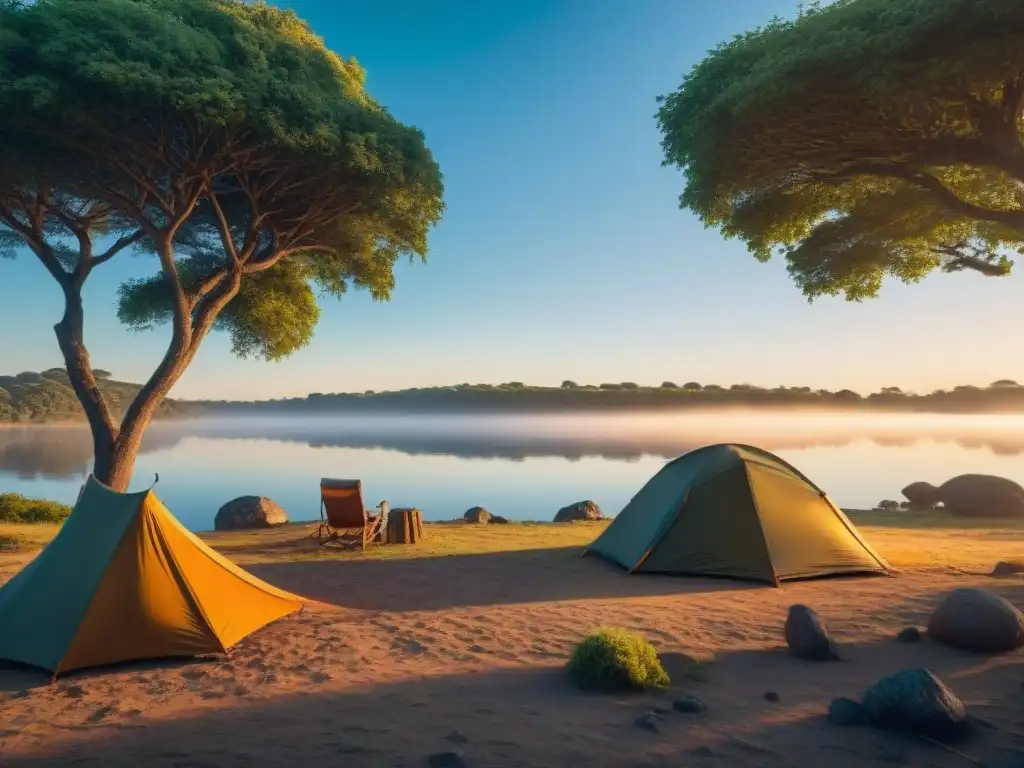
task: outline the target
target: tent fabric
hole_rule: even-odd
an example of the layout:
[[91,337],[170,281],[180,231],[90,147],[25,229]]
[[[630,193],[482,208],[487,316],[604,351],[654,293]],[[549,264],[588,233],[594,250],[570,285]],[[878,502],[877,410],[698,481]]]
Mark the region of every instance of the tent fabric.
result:
[[71,515],[56,536],[38,556],[0,588],[0,659],[41,667],[55,673],[131,660],[222,652],[252,632],[301,608],[302,599],[261,581],[224,558],[183,527],[151,491],[128,494],[114,492],[90,476]]
[[646,484],[588,549],[634,572],[721,576],[770,582],[841,574],[889,572],[889,566],[862,537],[844,513],[833,504],[819,487],[782,459],[752,446],[721,444],[698,449],[669,462]]

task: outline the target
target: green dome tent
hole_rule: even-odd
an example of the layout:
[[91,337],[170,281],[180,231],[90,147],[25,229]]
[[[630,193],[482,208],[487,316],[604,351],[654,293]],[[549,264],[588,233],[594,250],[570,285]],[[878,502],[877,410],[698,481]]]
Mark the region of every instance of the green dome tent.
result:
[[721,443],[694,450],[668,463],[640,490],[587,551],[597,553],[633,572],[733,577],[777,584],[783,580],[858,573],[888,573],[889,566],[868,544],[841,510],[813,483],[782,459],[755,447]]

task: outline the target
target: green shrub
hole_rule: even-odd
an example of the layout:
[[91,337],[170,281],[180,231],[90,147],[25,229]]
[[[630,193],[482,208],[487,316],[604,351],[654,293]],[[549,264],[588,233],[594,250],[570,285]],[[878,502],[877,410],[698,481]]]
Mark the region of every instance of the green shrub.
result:
[[662,666],[654,646],[641,635],[617,628],[595,630],[582,639],[574,648],[567,666],[568,673],[575,684],[581,688],[593,690],[636,690],[652,688],[658,689],[667,687],[670,683],[669,677]]
[[0,534],[0,554],[5,553],[13,553],[25,550],[27,541],[24,536],[17,534]]
[[69,516],[72,510],[70,506],[47,500],[30,499],[15,493],[0,494],[0,522],[9,523],[56,523],[61,522]]

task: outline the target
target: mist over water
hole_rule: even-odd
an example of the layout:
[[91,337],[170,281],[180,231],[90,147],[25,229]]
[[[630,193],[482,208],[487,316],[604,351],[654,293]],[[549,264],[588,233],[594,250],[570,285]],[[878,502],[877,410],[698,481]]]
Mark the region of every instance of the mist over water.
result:
[[[283,505],[294,521],[318,518],[318,482],[321,477],[360,477],[369,507],[386,498],[393,506],[418,506],[428,519],[451,519],[477,504],[510,518],[550,520],[559,507],[589,497],[609,515],[616,514],[642,484],[670,458],[710,443],[745,442],[779,454],[821,485],[842,507],[870,508],[883,499],[900,499],[900,488],[919,479],[938,484],[961,473],[980,472],[1005,476],[1024,484],[1024,416],[903,414],[797,411],[727,411],[611,414],[479,415],[403,415],[225,418],[154,424],[147,434],[136,468],[133,490],[148,487],[159,472],[158,495],[193,530],[209,529],[219,506],[237,495],[267,495]],[[75,427],[0,428],[0,490],[72,502],[91,465],[91,443],[87,430]]]

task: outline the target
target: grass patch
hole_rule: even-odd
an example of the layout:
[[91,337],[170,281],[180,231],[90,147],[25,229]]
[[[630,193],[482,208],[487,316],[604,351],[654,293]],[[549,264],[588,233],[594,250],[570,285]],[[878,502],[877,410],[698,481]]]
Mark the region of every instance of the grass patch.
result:
[[962,530],[1001,529],[1024,531],[1024,519],[1001,517],[988,518],[954,515],[941,508],[928,511],[888,511],[876,509],[872,510],[843,510],[856,526],[903,529]]
[[10,554],[29,551],[39,548],[38,544],[22,534],[0,534],[0,553]]
[[[200,539],[243,567],[263,563],[312,561],[387,560],[466,556],[529,550],[556,550],[573,559],[602,533],[608,521],[567,523],[519,523],[507,525],[484,525],[465,523],[424,523],[424,540],[416,545],[372,545],[364,552],[317,546],[314,522],[296,523],[267,529],[200,533]],[[940,513],[921,514],[913,513],[853,513],[849,516],[869,543],[897,569],[988,573],[997,560],[1024,559],[1024,525],[1017,520],[981,520],[956,518]],[[21,534],[37,548],[46,544],[60,530],[60,523],[0,523],[0,534]],[[582,561],[580,568],[591,566]],[[636,575],[629,579],[647,578]]]
[[654,646],[641,635],[617,628],[598,629],[587,635],[574,648],[566,668],[574,683],[582,689],[607,691],[661,689],[668,687],[671,681],[662,665]]
[[424,522],[424,539],[415,545],[371,545],[364,551],[318,546],[315,536],[308,538],[315,530],[315,523],[295,523],[268,529],[203,533],[201,538],[222,553],[240,563],[276,561],[337,560],[401,560],[415,558],[478,555],[500,552],[567,548],[581,549],[597,538],[607,525],[606,521],[567,524],[518,522],[506,525],[480,524],[460,522]]
[[11,493],[0,494],[0,522],[7,523],[59,523],[66,519],[70,514],[72,510],[70,506],[53,501],[28,498],[19,494]]

